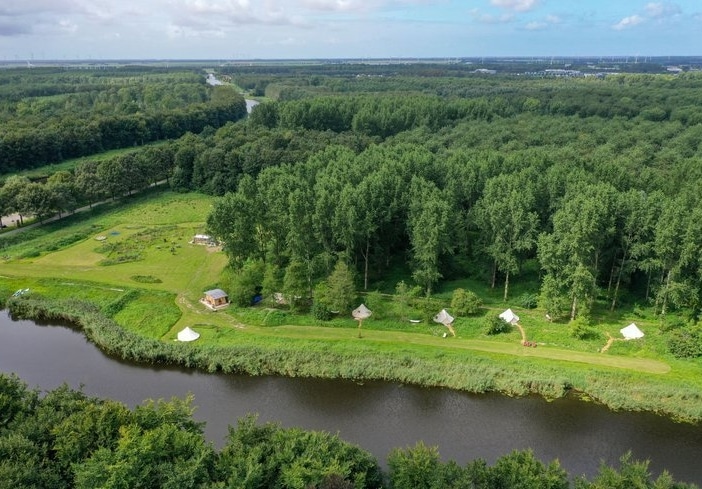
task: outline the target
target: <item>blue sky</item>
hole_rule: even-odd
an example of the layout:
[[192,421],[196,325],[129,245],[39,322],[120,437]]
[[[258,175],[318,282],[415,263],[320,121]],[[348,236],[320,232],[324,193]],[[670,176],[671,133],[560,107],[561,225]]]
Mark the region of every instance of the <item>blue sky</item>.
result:
[[487,56],[637,56],[702,55],[702,0],[645,1],[629,0],[232,0],[0,0],[0,61],[55,59],[233,59],[466,57]]

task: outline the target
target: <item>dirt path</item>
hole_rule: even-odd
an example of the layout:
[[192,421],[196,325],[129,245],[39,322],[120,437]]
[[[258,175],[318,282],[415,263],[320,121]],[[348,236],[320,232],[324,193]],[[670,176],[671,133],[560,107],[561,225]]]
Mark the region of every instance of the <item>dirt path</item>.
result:
[[622,339],[615,338],[613,337],[608,333],[606,333],[608,340],[606,344],[600,351],[600,353],[603,353],[607,351],[612,345],[615,341],[621,341]]

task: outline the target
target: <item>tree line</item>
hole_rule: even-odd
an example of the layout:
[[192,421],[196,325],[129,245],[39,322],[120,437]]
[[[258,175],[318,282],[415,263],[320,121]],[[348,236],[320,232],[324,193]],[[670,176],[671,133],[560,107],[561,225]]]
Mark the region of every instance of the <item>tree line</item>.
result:
[[0,104],[0,121],[3,125],[3,133],[0,137],[0,174],[16,172],[112,149],[131,147],[159,140],[177,138],[188,132],[200,133],[206,126],[219,127],[230,121],[241,119],[246,115],[245,101],[232,86],[207,86],[203,75],[192,73],[126,76],[113,72],[95,72],[90,75],[70,73],[35,73],[31,70],[22,70],[18,73],[9,70],[0,75],[0,92],[6,96]]
[[388,469],[384,472],[370,453],[329,433],[282,427],[274,423],[259,424],[254,416],[243,417],[235,426],[230,426],[224,446],[217,451],[203,436],[204,424],[192,420],[192,400],[148,401],[130,410],[120,402],[90,397],[65,385],[45,393],[30,389],[17,376],[0,374],[0,483],[5,487],[54,489],[67,488],[240,488],[253,489],[277,487],[296,489],[368,489],[511,488],[592,489],[606,487],[624,487],[693,489],[693,485],[677,482],[666,472],[654,479],[646,462],[635,461],[625,454],[618,469],[603,464],[595,478],[577,477],[572,481],[556,460],[545,465],[530,451],[516,451],[499,458],[492,466],[479,459],[462,466],[454,462],[441,462],[437,448],[418,443],[415,447],[392,450],[388,457]]
[[[93,201],[97,195],[115,197],[165,177],[177,191],[199,190],[220,197],[207,221],[211,232],[223,241],[233,267],[239,269],[251,260],[264,262],[270,282],[296,296],[312,294],[316,284],[327,279],[340,259],[359,275],[363,290],[384,279],[396,266],[407,266],[412,279],[430,295],[443,280],[473,275],[503,289],[504,300],[510,299],[510,285],[521,278],[526,264],[535,264],[539,274],[525,279],[536,284],[541,304],[553,318],[588,318],[596,303],[611,310],[623,305],[650,304],[663,316],[672,309],[684,309],[694,323],[700,307],[699,187],[702,176],[702,125],[693,118],[608,117],[542,113],[517,98],[444,99],[435,95],[382,96],[361,94],[348,97],[325,97],[259,104],[247,121],[188,135],[158,151],[146,148],[108,163],[87,164],[74,172],[85,182],[79,201]],[[663,93],[676,89],[679,102],[694,99],[698,80],[693,74],[686,78],[630,76],[596,85],[591,81],[569,85],[583,100],[599,104],[600,92],[589,88],[614,84],[639,107],[649,102],[645,86]],[[25,212],[36,212],[46,201],[33,185],[33,194],[15,202],[27,202],[34,194],[39,205],[23,207]],[[5,209],[12,208],[14,181],[8,180],[3,187]],[[681,337],[687,346],[700,336],[696,329],[689,327]],[[92,195],[86,183],[92,181],[97,191]],[[505,93],[514,81],[507,79]],[[490,90],[499,90],[499,79]]]

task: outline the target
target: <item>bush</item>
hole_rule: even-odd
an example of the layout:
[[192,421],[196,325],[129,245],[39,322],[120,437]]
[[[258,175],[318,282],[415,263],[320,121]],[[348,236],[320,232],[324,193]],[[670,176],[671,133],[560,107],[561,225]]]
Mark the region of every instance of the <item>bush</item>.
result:
[[668,348],[671,354],[678,358],[696,358],[702,356],[702,332],[698,326],[693,328],[685,328],[674,331],[668,342]]
[[512,328],[511,324],[503,320],[497,315],[489,315],[484,319],[485,333],[488,335],[495,335],[509,332]]
[[443,307],[442,302],[438,300],[429,298],[416,298],[415,306],[420,312],[423,320],[430,324],[433,322],[433,317],[440,312]]
[[41,253],[40,252],[39,250],[35,249],[30,249],[18,255],[18,258],[22,259],[39,257]]
[[538,303],[538,295],[531,293],[524,293],[518,298],[518,302],[521,307],[525,309],[533,309],[537,307]]
[[376,320],[385,319],[387,316],[387,302],[384,297],[382,293],[376,290],[377,291],[368,292],[365,297],[364,304],[373,312],[373,316]]
[[451,302],[451,309],[458,315],[470,315],[478,313],[482,305],[482,301],[474,292],[465,290],[460,288],[454,290]]
[[130,277],[133,280],[140,283],[162,283],[162,280],[156,277],[149,275],[134,275]]
[[585,318],[577,318],[570,323],[570,335],[574,338],[579,340],[596,339],[601,336],[600,332],[590,326],[588,320]]
[[263,320],[263,326],[279,326],[283,324],[287,321],[287,313],[283,311],[277,310],[270,310],[266,315]]
[[314,318],[320,321],[329,321],[332,316],[331,312],[324,302],[320,301],[315,298],[313,301],[312,309],[311,311]]

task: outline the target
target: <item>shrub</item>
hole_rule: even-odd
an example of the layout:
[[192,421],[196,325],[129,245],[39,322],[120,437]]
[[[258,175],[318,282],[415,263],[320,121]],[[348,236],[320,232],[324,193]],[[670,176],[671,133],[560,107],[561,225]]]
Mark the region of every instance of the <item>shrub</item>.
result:
[[671,354],[678,358],[694,358],[702,356],[702,332],[698,326],[693,328],[683,328],[674,331],[668,342],[668,348]]
[[429,298],[417,298],[415,304],[415,305],[420,312],[423,320],[430,324],[433,322],[433,317],[440,312],[443,307],[442,302],[438,300]]
[[383,297],[382,293],[376,290],[377,291],[368,292],[365,298],[364,303],[373,313],[373,317],[377,320],[381,319],[385,319],[387,315],[387,302]]
[[323,301],[319,300],[315,297],[313,301],[312,309],[311,311],[314,318],[320,321],[329,321],[333,315],[327,306]]
[[266,315],[263,320],[263,326],[279,326],[285,323],[287,319],[287,313],[283,311],[277,310],[270,310]]
[[30,249],[18,255],[18,258],[22,259],[39,257],[40,255],[40,251],[36,249]]
[[478,313],[483,302],[473,291],[467,291],[461,288],[459,288],[454,290],[451,302],[451,308],[457,315],[469,315]]
[[135,276],[131,276],[131,279],[137,282],[142,283],[162,283],[162,280],[156,277],[149,275],[133,275]]
[[538,295],[531,293],[524,293],[518,298],[518,302],[521,307],[525,309],[533,309],[537,307],[538,303]]
[[574,320],[570,323],[570,335],[575,338],[579,340],[596,339],[600,337],[600,332],[590,326],[588,320],[585,318],[581,317]]
[[511,324],[503,320],[497,315],[489,315],[484,319],[485,333],[488,335],[493,335],[510,332],[512,328]]
[[227,286],[229,298],[232,303],[240,307],[246,307],[252,305],[252,298],[256,295],[258,286],[262,283],[265,266],[261,260],[247,260],[240,269],[231,274],[231,280]]

